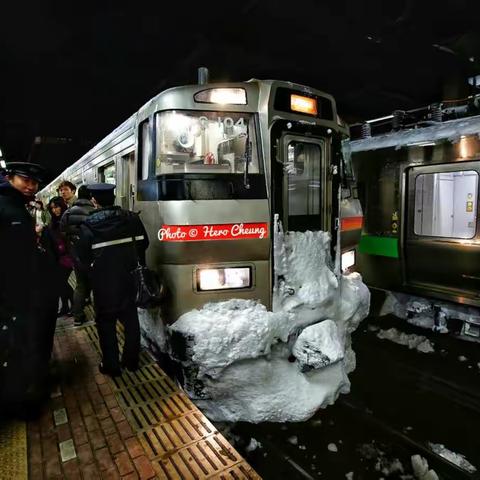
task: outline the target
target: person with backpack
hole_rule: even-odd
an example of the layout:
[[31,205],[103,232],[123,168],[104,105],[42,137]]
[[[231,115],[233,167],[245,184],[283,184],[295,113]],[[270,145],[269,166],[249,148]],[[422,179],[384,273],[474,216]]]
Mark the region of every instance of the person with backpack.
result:
[[80,236],[80,228],[94,208],[94,206],[90,198],[90,193],[86,185],[81,185],[78,190],[78,197],[70,208],[64,212],[60,224],[60,228],[66,237],[69,249],[73,259],[74,269],[76,281],[76,286],[73,295],[73,302],[72,311],[74,318],[74,326],[81,326],[85,321],[85,314],[84,309],[86,304],[90,297],[91,287],[87,271],[80,264],[76,250],[76,244]]

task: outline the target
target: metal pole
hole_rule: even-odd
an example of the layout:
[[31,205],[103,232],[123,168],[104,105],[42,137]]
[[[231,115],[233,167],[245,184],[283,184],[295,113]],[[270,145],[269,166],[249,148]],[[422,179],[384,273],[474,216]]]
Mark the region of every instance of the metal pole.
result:
[[204,67],[199,67],[198,70],[198,84],[200,85],[204,85],[208,83],[209,83],[209,72],[208,68]]

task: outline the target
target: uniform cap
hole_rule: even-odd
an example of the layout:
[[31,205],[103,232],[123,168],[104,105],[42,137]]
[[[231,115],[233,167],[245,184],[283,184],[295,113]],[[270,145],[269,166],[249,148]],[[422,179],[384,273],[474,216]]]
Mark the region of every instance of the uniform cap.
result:
[[30,178],[40,183],[44,181],[47,173],[46,169],[42,166],[37,164],[26,162],[8,162],[5,169],[7,175],[17,175],[25,177]]
[[92,195],[97,192],[111,192],[115,189],[116,185],[107,183],[96,183],[94,184],[88,184],[87,187],[89,191],[90,191]]

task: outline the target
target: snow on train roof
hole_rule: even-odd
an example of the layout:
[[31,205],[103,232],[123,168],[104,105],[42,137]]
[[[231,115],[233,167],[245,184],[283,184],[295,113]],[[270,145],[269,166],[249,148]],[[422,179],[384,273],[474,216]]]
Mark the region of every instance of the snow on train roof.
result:
[[391,147],[398,149],[405,146],[420,146],[427,142],[434,142],[442,140],[447,140],[453,142],[457,142],[462,136],[471,135],[480,135],[480,116],[447,121],[430,126],[398,131],[382,135],[375,137],[371,137],[350,142],[351,153],[362,151],[374,150]]

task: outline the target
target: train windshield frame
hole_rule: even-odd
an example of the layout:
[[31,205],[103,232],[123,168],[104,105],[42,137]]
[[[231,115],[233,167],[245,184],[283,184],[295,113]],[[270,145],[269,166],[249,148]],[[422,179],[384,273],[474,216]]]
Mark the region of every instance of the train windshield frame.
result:
[[156,148],[155,175],[184,174],[218,174],[245,175],[245,168],[248,174],[258,174],[263,173],[263,167],[259,157],[256,130],[256,117],[254,113],[198,110],[167,110],[156,113],[155,130]]

